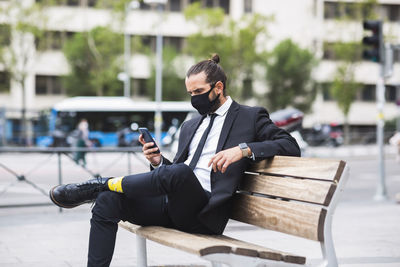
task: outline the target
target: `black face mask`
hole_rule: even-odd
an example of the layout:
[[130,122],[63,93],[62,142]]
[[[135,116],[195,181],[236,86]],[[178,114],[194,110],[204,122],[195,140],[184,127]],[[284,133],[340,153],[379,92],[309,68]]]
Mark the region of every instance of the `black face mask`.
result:
[[202,115],[206,114],[212,110],[218,102],[219,98],[219,93],[214,100],[210,101],[209,99],[209,95],[210,93],[213,89],[215,85],[213,85],[209,91],[205,93],[199,95],[195,95],[191,97],[191,103],[194,108],[198,110],[198,112]]

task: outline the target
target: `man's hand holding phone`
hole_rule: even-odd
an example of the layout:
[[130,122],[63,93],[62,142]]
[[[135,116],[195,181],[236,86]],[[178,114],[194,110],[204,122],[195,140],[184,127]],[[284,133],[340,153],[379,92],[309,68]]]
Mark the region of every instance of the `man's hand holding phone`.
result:
[[149,132],[146,128],[139,128],[139,130],[141,134],[139,137],[139,142],[143,145],[142,150],[147,160],[154,166],[158,166],[161,162],[161,154],[159,149],[154,140],[151,136]]

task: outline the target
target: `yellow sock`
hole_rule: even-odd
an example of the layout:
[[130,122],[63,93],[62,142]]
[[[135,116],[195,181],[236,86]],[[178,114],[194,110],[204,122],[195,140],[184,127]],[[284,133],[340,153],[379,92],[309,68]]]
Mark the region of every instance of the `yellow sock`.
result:
[[119,193],[123,193],[122,186],[121,184],[124,177],[117,177],[115,178],[110,178],[107,182],[108,187],[110,191],[114,191]]

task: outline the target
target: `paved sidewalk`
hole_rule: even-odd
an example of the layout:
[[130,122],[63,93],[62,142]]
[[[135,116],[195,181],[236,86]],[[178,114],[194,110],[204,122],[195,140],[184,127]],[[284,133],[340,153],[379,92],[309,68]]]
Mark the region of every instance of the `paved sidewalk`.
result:
[[[396,192],[400,192],[400,165],[395,163],[393,154],[388,153],[386,161],[387,171],[387,180],[389,200],[380,202],[373,201],[377,179],[377,163],[375,157],[370,155],[345,158],[351,167],[350,177],[342,199],[335,213],[333,224],[333,235],[340,266],[347,267],[396,267],[400,266],[400,204],[396,204],[393,199]],[[0,209],[0,267],[32,267],[85,266],[89,231],[90,205],[86,205],[59,213],[56,207],[43,207]],[[307,256],[311,263],[317,264],[322,257],[318,243],[245,225],[231,220],[225,233],[230,236],[289,252]],[[148,261],[151,266],[212,266],[207,262],[202,260],[195,256],[148,241]],[[130,266],[135,266],[135,236],[121,228],[118,234],[114,258],[111,266],[117,267]],[[0,197],[0,201],[14,200],[19,196],[34,199],[45,198],[27,186],[11,188],[11,192],[4,197]],[[44,182],[40,185],[49,188],[53,182]],[[0,172],[0,176],[3,180],[4,173]],[[66,181],[70,179],[65,175]],[[0,178],[0,188],[2,182]]]

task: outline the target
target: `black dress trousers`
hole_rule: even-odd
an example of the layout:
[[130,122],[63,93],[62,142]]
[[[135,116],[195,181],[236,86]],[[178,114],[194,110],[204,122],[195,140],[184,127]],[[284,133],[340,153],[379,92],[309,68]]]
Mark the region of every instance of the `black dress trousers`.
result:
[[197,215],[208,202],[210,197],[210,192],[204,190],[191,169],[183,163],[169,165],[163,165],[151,172],[126,176],[122,181],[123,194],[109,191],[106,191],[99,194],[92,212],[91,226],[89,244],[88,266],[93,267],[109,266],[113,255],[116,234],[118,227],[117,223],[122,220],[145,226],[161,226],[173,228],[192,233],[213,234],[211,230],[202,225],[197,218]]

